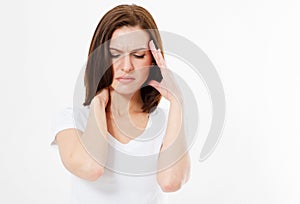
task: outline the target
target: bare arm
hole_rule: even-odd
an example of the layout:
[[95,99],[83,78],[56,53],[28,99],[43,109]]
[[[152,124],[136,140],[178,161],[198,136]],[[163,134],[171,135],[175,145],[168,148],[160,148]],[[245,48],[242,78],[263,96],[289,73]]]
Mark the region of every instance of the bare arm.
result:
[[57,134],[56,139],[58,146],[61,159],[63,164],[68,171],[77,176],[83,179],[93,181],[100,177],[103,172],[103,168],[95,160],[91,158],[82,145],[79,138],[83,133],[75,128],[70,128],[72,129],[67,129],[62,131]]
[[[190,160],[186,144],[183,125],[182,120],[182,98],[180,90],[175,81],[171,71],[167,67],[164,58],[160,49],[156,49],[154,42],[151,40],[149,43],[149,47],[154,58],[157,64],[160,69],[162,76],[162,81],[160,82],[154,80],[150,80],[148,84],[158,90],[163,97],[167,99],[170,103],[169,117],[167,125],[166,134],[164,138],[163,144],[159,154],[158,163],[158,167],[157,180],[161,188],[165,192],[170,192],[177,191],[189,179],[190,171]],[[175,165],[173,163],[176,161]]]
[[170,161],[177,161],[172,166],[162,171],[158,171],[157,178],[158,182],[164,192],[173,192],[179,190],[183,184],[187,182],[190,176],[190,158],[188,153],[184,136],[184,131],[183,124],[181,120],[182,110],[181,104],[178,102],[171,102],[170,105],[169,118],[166,133],[160,153],[158,161],[158,166],[159,170],[170,165]]
[[81,132],[80,130],[74,128],[68,129],[62,131],[57,134],[56,139],[58,146],[61,159],[66,169],[75,175],[83,179],[94,181],[100,177],[103,173],[104,168],[102,164],[104,164],[106,160],[107,150],[106,136],[107,130],[106,116],[105,111],[106,101],[101,100],[97,97],[95,97],[92,102],[90,108],[90,112],[87,123],[85,132]]

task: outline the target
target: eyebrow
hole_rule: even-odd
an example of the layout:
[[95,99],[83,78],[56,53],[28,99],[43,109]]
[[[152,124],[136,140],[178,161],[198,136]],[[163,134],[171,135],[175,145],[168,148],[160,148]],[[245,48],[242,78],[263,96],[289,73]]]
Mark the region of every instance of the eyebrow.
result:
[[[143,50],[148,50],[148,48],[143,48],[145,47],[141,48],[138,48],[131,51],[131,52],[135,52]],[[116,48],[111,47],[108,49],[118,51],[119,52],[123,52],[123,51]]]

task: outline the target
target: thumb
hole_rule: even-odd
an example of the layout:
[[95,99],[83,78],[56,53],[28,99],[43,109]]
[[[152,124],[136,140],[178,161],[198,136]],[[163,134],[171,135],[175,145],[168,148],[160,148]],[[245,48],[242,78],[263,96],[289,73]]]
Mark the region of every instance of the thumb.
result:
[[154,80],[150,80],[148,83],[148,85],[153,86],[155,88],[159,87],[160,85],[160,83]]

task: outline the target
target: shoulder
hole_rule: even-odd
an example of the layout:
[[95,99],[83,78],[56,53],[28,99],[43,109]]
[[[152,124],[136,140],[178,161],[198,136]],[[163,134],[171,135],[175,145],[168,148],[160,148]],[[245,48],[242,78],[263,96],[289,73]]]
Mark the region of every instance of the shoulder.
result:
[[168,118],[169,112],[169,108],[167,107],[161,107],[159,106],[150,114],[155,115],[160,115],[158,116],[162,117],[162,119],[166,120]]
[[74,120],[75,127],[80,130],[83,131],[85,130],[86,125],[89,115],[90,110],[89,106],[77,106],[72,108]]
[[152,124],[151,122],[152,126],[158,127],[157,128],[165,131],[167,126],[169,111],[169,109],[164,107],[160,107],[158,106],[151,114],[151,118]]
[[52,120],[52,129],[54,132],[54,134],[63,129],[70,128],[76,128],[82,131],[85,129],[86,122],[89,114],[89,107],[87,106],[78,106],[76,107],[66,107],[58,111],[54,116]]

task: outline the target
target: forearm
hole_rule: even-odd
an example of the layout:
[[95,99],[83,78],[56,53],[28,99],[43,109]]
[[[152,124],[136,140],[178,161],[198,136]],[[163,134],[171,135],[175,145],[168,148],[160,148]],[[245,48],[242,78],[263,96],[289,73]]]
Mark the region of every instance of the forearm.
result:
[[183,113],[182,110],[182,106],[180,102],[176,101],[172,102],[171,101],[170,106],[168,120],[167,125],[166,132],[163,143],[162,151],[165,150],[171,146],[175,141],[179,139],[183,140],[184,138],[184,130],[182,118]]
[[104,165],[106,161],[107,151],[107,144],[106,140],[107,126],[105,110],[105,105],[102,103],[91,103],[89,115],[85,131],[80,135],[78,137],[79,141],[74,148],[72,155],[72,162],[75,167],[74,172],[81,177],[96,178],[102,175]]
[[180,189],[188,180],[190,176],[190,161],[189,154],[185,153],[182,158],[170,167],[162,171],[158,172],[157,177],[158,184],[160,185],[161,189],[165,192],[174,192]]
[[68,170],[73,174],[83,179],[93,181],[99,178],[103,173],[103,167],[96,162],[90,155],[80,141],[79,137],[82,135],[82,131],[76,139],[78,140],[75,145],[69,160],[68,161],[65,165]]
[[79,137],[82,135],[81,131],[75,128],[69,128],[71,129],[66,129],[59,132],[56,137],[56,141],[58,145],[60,155],[62,162],[68,171],[73,174],[83,179],[90,180],[94,180],[98,178],[102,174],[103,170],[101,166],[95,162],[95,160],[91,158],[84,148],[80,141]]
[[[157,174],[157,178],[158,182],[164,191],[169,192],[178,190],[184,183],[186,183],[189,177],[190,167],[190,160],[186,144],[184,131],[184,127],[182,119],[183,112],[181,103],[176,101],[170,103],[169,117],[167,125],[166,133],[161,151],[159,156],[158,165],[159,170],[168,167],[166,170],[161,171]],[[177,162],[174,164],[172,163]]]
[[89,116],[85,131],[80,138],[81,142],[85,149],[92,158],[96,161],[103,166],[105,165],[107,153],[108,144],[107,143],[107,126],[105,108],[105,104],[97,101],[97,103],[91,103]]

